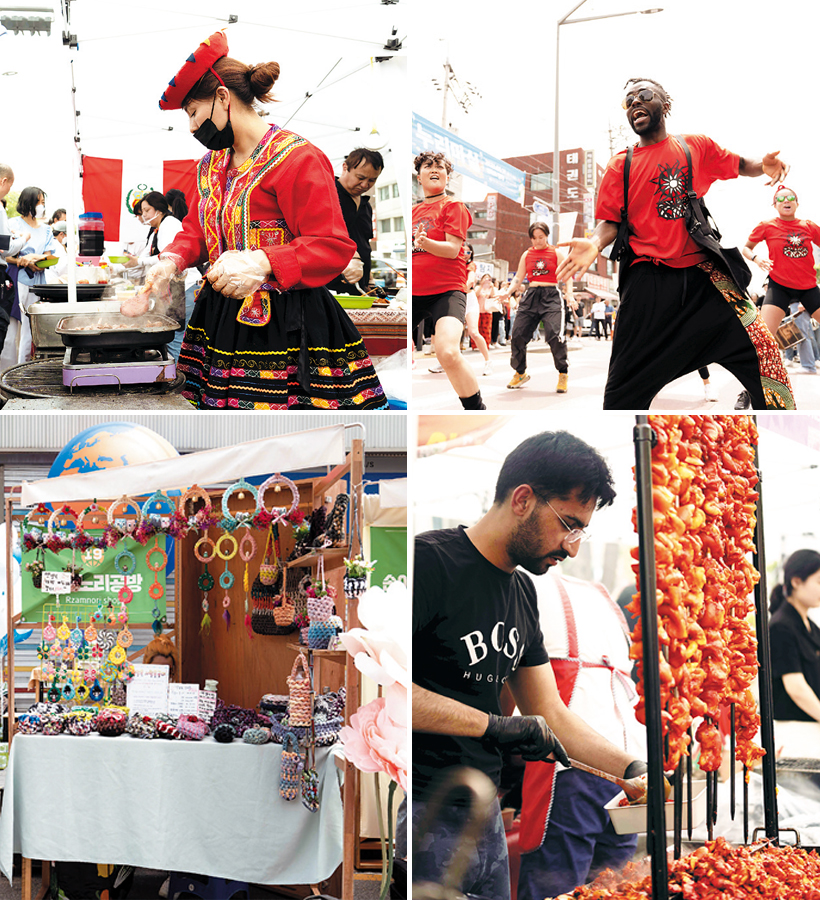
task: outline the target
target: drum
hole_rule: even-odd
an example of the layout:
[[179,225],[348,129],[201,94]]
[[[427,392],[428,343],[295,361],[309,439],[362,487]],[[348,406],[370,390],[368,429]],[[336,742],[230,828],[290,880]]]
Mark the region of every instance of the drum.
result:
[[795,322],[793,316],[787,316],[782,321],[775,335],[775,338],[780,348],[784,350],[794,346],[805,339]]

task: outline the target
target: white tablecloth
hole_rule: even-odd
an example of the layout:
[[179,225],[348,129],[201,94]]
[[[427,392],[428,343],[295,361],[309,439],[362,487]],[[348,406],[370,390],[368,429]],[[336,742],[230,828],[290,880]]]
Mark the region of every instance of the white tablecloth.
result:
[[114,738],[95,735],[84,736],[17,735],[12,743],[0,824],[0,869],[11,881],[13,852],[35,859],[124,864],[267,884],[312,884],[328,878],[342,862],[343,825],[341,800],[333,751],[329,747],[317,750],[320,810],[311,814],[298,799],[284,802],[278,794],[281,745],[218,744],[211,737],[199,742],[136,739],[126,735]]

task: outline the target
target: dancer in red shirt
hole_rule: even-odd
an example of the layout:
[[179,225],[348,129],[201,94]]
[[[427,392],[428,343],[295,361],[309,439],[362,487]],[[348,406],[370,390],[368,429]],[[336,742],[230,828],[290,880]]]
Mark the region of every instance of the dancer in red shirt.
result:
[[[745,292],[736,285],[718,257],[709,257],[691,237],[686,226],[688,162],[681,144],[666,131],[665,119],[671,109],[671,99],[660,83],[644,78],[628,80],[623,104],[630,125],[639,138],[633,152],[629,180],[627,219],[632,262],[621,261],[620,289],[621,299],[604,398],[605,409],[648,409],[656,394],[669,382],[711,363],[720,363],[741,381],[755,409],[795,409],[794,399],[777,344]],[[625,151],[610,159],[600,187],[597,208],[598,224],[591,239],[576,239],[560,245],[570,247],[567,259],[558,267],[558,280],[583,276],[604,247],[615,241],[624,206]],[[760,159],[745,158],[726,151],[705,135],[686,135],[692,158],[691,187],[701,198],[715,180],[766,174],[773,185],[785,179],[789,167],[773,152]]]
[[[527,345],[540,322],[544,322],[546,340],[552,352],[553,362],[558,373],[557,393],[566,393],[568,386],[568,372],[564,302],[557,288],[556,269],[565,256],[548,243],[549,226],[542,222],[535,222],[529,228],[528,233],[533,246],[521,256],[517,272],[503,296],[509,296],[526,277],[529,287],[519,305],[511,337],[511,365],[515,371],[507,387],[513,389],[522,387],[531,378],[526,372]],[[565,284],[566,301],[573,310],[578,305],[573,297],[572,280]]]
[[415,157],[414,166],[426,199],[413,208],[412,325],[414,330],[425,317],[433,319],[436,356],[465,409],[485,409],[475,374],[460,352],[460,344],[465,322],[467,268],[464,242],[472,219],[465,205],[447,196],[446,187],[453,165],[441,152],[426,151]]

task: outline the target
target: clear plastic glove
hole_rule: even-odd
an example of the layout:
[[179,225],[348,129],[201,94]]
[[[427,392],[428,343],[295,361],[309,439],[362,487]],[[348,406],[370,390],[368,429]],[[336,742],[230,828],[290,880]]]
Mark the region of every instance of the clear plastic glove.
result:
[[216,291],[232,299],[244,299],[257,291],[268,278],[270,270],[264,270],[258,257],[259,251],[227,251],[220,256],[208,271],[206,277]]
[[134,297],[124,300],[121,304],[120,311],[122,315],[129,317],[136,317],[146,314],[152,306],[151,300],[160,297],[170,296],[170,280],[178,274],[178,268],[175,262],[169,259],[163,259],[151,267],[146,276],[145,283]]
[[345,281],[350,284],[356,284],[363,278],[363,264],[360,258],[355,257],[350,260],[348,265],[342,273],[342,276]]
[[542,716],[535,715],[525,716],[500,716],[490,713],[488,725],[483,737],[484,740],[521,754],[525,760],[544,760],[551,754],[569,768],[571,764],[563,747]]

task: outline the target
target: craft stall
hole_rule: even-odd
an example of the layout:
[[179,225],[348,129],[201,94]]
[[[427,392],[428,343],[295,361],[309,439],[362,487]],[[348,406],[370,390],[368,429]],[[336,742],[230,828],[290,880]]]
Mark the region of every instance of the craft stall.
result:
[[[357,823],[357,772],[344,760],[336,737],[360,703],[358,673],[336,636],[357,624],[356,598],[366,584],[350,561],[361,560],[364,440],[356,436],[345,453],[345,430],[365,430],[360,424],[332,426],[161,461],[22,485],[22,511],[7,500],[6,517],[21,524],[24,598],[38,597],[15,616],[9,603],[7,634],[25,622],[38,630],[43,700],[17,718],[12,704],[7,711],[11,748],[0,828],[0,869],[11,879],[13,853],[24,856],[24,898],[31,896],[31,859],[116,863],[194,873],[240,883],[316,886],[328,881],[341,866],[340,896],[352,899]],[[175,672],[164,665],[144,665],[131,648],[139,628],[172,638],[179,663]],[[327,476],[301,479],[275,474],[262,481],[274,464],[279,471],[327,469]],[[169,607],[165,581],[169,542],[174,544],[175,591]],[[50,814],[55,786],[61,797],[59,818]],[[9,671],[14,671],[14,644],[8,648]],[[11,554],[11,529],[7,529],[7,562]]]
[[[820,874],[820,860],[792,829],[779,829],[763,523],[762,485],[757,453],[757,426],[752,416],[638,416],[634,431],[637,546],[633,552],[638,593],[628,608],[641,617],[633,634],[632,658],[638,661],[638,718],[647,725],[648,794],[632,803],[622,793],[606,805],[617,832],[646,832],[648,857],[642,865],[629,864],[621,874],[608,871],[594,882],[561,897],[579,900],[623,900],[814,895]],[[714,834],[720,797],[731,819],[743,818],[743,842],[731,843]],[[762,769],[763,822],[749,821],[749,780],[753,769]],[[729,744],[729,789],[719,789],[719,771],[725,744]],[[706,841],[693,840],[693,830],[706,823]]]

